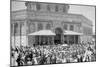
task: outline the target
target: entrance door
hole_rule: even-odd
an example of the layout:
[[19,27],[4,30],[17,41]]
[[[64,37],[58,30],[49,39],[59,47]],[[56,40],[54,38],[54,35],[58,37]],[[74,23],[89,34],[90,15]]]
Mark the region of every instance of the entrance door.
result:
[[61,43],[62,39],[63,32],[61,28],[57,28],[55,29],[56,37],[55,35],[55,40],[54,40],[56,44],[61,44],[62,42]]
[[61,42],[61,35],[60,34],[56,34],[55,39],[55,43],[60,44]]

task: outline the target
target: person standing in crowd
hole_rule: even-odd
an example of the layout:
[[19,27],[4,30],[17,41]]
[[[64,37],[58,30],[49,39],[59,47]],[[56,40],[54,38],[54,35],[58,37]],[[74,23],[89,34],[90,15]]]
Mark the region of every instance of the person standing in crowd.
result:
[[92,54],[91,49],[92,48],[88,47],[85,52],[84,56],[83,61],[88,62],[86,61],[91,61],[92,58],[91,57]]
[[46,62],[47,60],[47,64],[50,64],[51,62],[51,55],[48,55],[47,58]]
[[51,57],[51,64],[56,64],[56,57],[57,56],[53,55]]
[[22,62],[21,55],[20,53],[16,61],[18,64],[18,66],[22,66],[23,65]]
[[40,57],[39,65],[40,64],[41,65],[45,64],[46,60],[46,58],[44,54]]
[[16,61],[17,58],[15,56],[15,51],[13,51],[15,50],[11,51],[11,65],[13,66],[17,66],[18,65]]
[[78,62],[93,61],[97,58],[94,57],[96,57],[95,53],[95,49],[91,48],[92,47],[88,45],[92,44],[90,43],[89,42],[87,47],[86,43],[85,45],[82,44],[72,45],[65,47],[61,47],[61,45],[51,45],[53,46],[49,45],[51,46],[47,45],[40,46],[30,47],[22,47],[19,49],[18,47],[13,50],[12,53],[12,59],[11,61],[13,62],[15,58],[15,62],[17,63],[11,63],[15,65],[13,66],[18,66],[29,65],[33,65],[42,64],[40,65],[46,64],[50,64],[63,63]]

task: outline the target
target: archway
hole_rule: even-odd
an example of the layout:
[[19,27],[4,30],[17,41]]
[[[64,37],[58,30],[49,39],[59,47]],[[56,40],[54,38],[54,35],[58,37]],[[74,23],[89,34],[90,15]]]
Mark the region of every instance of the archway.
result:
[[58,28],[55,29],[56,36],[55,36],[54,40],[55,44],[61,44],[62,43],[63,31],[62,29],[58,27]]

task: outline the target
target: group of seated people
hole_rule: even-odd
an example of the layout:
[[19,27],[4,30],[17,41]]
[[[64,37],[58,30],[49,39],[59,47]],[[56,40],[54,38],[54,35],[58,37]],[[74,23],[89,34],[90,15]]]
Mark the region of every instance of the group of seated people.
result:
[[58,45],[41,45],[43,46],[38,45],[34,47],[35,46],[31,47],[27,46],[25,47],[23,46],[19,47],[11,48],[11,66],[25,66],[30,65],[28,66],[33,65],[37,65],[52,64],[64,63],[79,62],[87,62],[94,61],[96,60],[95,45],[94,45],[91,43],[82,43],[78,44],[74,44],[66,46]]

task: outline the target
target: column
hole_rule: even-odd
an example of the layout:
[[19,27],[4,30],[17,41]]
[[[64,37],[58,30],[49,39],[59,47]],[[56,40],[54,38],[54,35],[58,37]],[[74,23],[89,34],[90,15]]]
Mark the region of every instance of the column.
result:
[[41,35],[40,37],[40,45],[41,43]]
[[15,27],[14,29],[15,25],[13,22],[12,26],[13,30],[12,34],[13,40],[14,41],[12,45],[14,45],[14,49],[15,47]]
[[64,38],[64,34],[63,36],[63,45],[65,40]]
[[43,25],[43,30],[45,30],[46,24],[45,22]]
[[80,43],[80,35],[78,35],[78,43]]
[[68,44],[68,38],[66,34],[65,37],[66,44]]
[[35,31],[38,31],[38,22],[35,22],[35,27],[36,27]]
[[36,44],[36,38],[37,40],[36,36],[34,36],[35,38],[35,46]]
[[76,44],[75,34],[74,37],[74,44]]
[[21,39],[21,21],[19,24],[19,30],[20,42],[20,46],[22,46]]
[[39,44],[37,45],[40,45],[40,36],[38,36],[39,40],[38,38],[39,42],[38,40]]
[[69,35],[65,36],[67,37],[67,44],[69,44]]
[[26,46],[28,46],[28,35],[27,34],[28,30],[27,32],[28,28],[27,21],[23,22],[25,23],[25,30],[26,42]]
[[21,46],[23,46],[22,43],[22,27],[23,25],[21,21],[20,23],[20,36]]
[[48,42],[47,44],[49,45],[50,43],[49,44],[50,39],[49,41],[49,36],[47,36]]
[[39,36],[39,46],[41,42],[41,36]]
[[54,36],[52,36],[52,43],[54,46]]
[[64,35],[62,33],[61,38],[61,42],[63,45],[64,41]]

